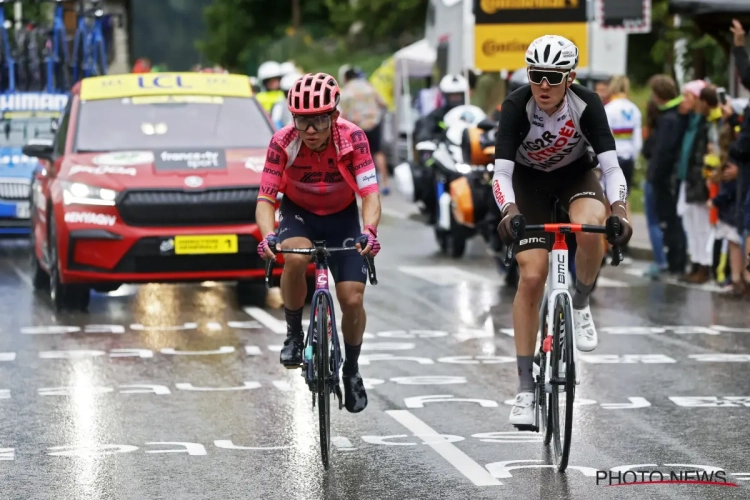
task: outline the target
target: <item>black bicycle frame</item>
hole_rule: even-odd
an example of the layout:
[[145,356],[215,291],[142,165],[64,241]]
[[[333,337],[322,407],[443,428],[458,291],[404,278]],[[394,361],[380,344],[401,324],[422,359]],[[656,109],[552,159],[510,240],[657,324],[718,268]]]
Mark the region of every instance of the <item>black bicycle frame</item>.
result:
[[[329,310],[328,315],[332,330],[332,337],[334,356],[334,373],[333,386],[337,385],[339,381],[339,371],[342,361],[334,309],[332,306],[333,300],[329,290],[329,272],[328,257],[333,253],[348,251],[356,251],[355,247],[326,248],[325,241],[314,241],[314,248],[284,249],[277,252],[284,253],[310,255],[315,265],[315,277],[316,289],[312,297],[310,315],[310,326],[308,330],[305,345],[309,345],[309,335],[313,330],[318,303],[322,295],[326,298]],[[377,285],[377,278],[373,258],[368,256],[363,257],[367,267],[369,282],[373,285]],[[265,283],[267,288],[271,288],[273,260],[267,259],[266,264]],[[305,362],[306,368],[305,379],[309,385],[314,381],[313,364]],[[363,236],[358,239],[361,248],[365,248],[367,244],[367,237]],[[327,332],[318,332],[318,335],[327,335]]]

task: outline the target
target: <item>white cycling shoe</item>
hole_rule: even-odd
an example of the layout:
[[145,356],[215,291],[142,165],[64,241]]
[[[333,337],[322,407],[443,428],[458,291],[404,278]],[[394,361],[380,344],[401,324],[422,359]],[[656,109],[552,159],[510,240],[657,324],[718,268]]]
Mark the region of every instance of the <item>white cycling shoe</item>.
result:
[[534,425],[535,415],[534,416],[535,406],[535,396],[533,392],[520,392],[517,395],[509,417],[509,424],[514,425],[530,426]]
[[573,309],[573,321],[575,333],[576,346],[579,351],[586,352],[594,351],[598,344],[598,338],[589,305],[582,309]]

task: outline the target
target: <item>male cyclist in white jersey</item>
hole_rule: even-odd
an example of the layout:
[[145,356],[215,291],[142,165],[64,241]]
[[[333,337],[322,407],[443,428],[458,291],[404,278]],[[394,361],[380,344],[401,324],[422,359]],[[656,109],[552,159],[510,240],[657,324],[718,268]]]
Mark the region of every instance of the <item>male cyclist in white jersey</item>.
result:
[[[618,163],[615,144],[601,100],[596,93],[574,82],[579,49],[570,41],[560,36],[546,35],[533,41],[525,54],[529,82],[509,95],[502,105],[497,141],[493,193],[504,216],[497,228],[501,238],[508,245],[516,239],[510,222],[515,215],[522,214],[528,224],[551,223],[552,199],[557,198],[574,224],[604,225],[606,217],[605,201],[601,186],[593,169],[599,163],[613,214],[619,217],[623,231],[612,244],[623,245],[631,238],[632,230],[626,218],[627,189],[624,175]],[[520,386],[509,419],[512,425],[534,425],[534,398],[533,359],[537,332],[539,328],[539,309],[548,270],[549,236],[523,238],[514,243],[520,279],[513,307],[513,323]],[[573,295],[574,323],[577,347],[582,351],[592,351],[598,342],[588,300],[604,254],[600,235],[579,233],[577,238],[575,291]],[[588,153],[588,145],[595,151],[596,160]]]

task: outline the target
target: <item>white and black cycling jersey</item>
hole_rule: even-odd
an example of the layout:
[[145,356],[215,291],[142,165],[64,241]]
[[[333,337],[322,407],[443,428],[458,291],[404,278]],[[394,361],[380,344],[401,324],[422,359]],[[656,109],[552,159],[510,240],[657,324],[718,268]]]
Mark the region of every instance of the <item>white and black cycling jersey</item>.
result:
[[493,178],[493,191],[497,202],[502,210],[509,203],[515,203],[512,180],[515,165],[539,170],[540,174],[568,167],[579,173],[582,164],[595,165],[588,151],[589,146],[593,149],[601,168],[607,197],[611,203],[618,201],[625,202],[627,197],[626,179],[618,163],[615,140],[609,126],[604,106],[596,92],[575,83],[567,91],[563,105],[551,116],[539,109],[533,97],[530,85],[525,85],[509,95],[502,105],[495,149],[495,172]]

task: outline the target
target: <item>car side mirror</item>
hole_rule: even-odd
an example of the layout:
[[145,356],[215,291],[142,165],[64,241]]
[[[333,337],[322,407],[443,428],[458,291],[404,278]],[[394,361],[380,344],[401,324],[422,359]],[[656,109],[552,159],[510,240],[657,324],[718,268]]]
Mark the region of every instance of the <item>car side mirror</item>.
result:
[[46,138],[37,138],[29,140],[23,147],[22,150],[23,154],[30,157],[34,157],[52,162],[53,154],[53,140]]

